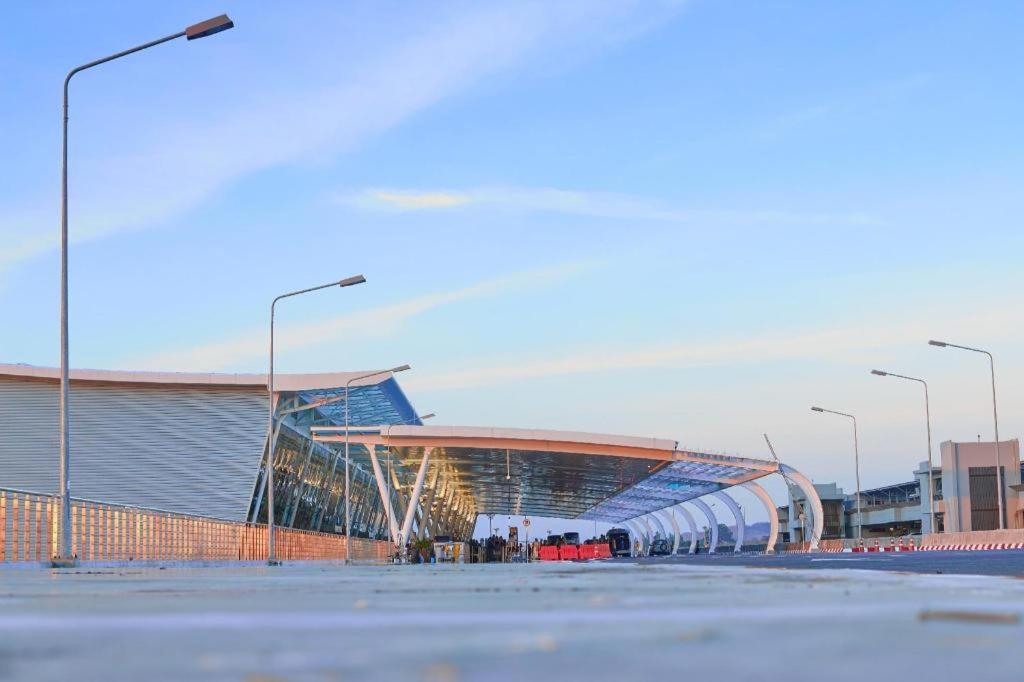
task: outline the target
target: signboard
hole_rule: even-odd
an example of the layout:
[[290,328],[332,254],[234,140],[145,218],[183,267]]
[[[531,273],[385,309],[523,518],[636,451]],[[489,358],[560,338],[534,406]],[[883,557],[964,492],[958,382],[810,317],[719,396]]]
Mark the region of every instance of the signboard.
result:
[[529,518],[524,518],[522,523],[524,527],[529,527],[531,522]]

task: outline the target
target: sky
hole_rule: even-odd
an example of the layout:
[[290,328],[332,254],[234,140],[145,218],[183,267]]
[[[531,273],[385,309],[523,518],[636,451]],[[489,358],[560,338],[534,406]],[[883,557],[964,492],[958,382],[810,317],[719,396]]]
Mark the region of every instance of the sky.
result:
[[808,410],[812,403],[858,416],[863,487],[906,481],[927,452],[921,387],[868,374],[875,367],[929,379],[934,442],[992,438],[991,388],[985,356],[927,346],[929,337],[985,348],[996,356],[1001,436],[1016,439],[1024,424],[1020,215],[1024,204],[1023,6],[1019,3],[717,1],[441,3],[333,2],[186,2],[22,2],[4,10],[9,30],[0,43],[0,362],[58,364],[60,83],[69,68],[227,11],[237,28],[205,40],[172,42],[74,76],[70,109],[71,363],[73,367],[265,372],[268,304],[278,294],[363,272],[368,284],[288,300],[278,308],[277,370],[303,372],[413,365],[400,381],[420,412],[437,412],[437,423],[553,428],[673,438],[684,447],[766,458],[766,432],[781,458],[817,481],[855,488],[850,423]]

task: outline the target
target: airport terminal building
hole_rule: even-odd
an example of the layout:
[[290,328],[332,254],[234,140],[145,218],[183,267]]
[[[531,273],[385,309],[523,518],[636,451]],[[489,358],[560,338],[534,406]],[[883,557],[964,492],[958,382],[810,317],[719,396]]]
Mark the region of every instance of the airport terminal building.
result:
[[[561,431],[424,425],[394,377],[387,372],[359,380],[368,372],[276,375],[274,429],[268,434],[268,396],[266,375],[72,370],[69,414],[73,521],[83,552],[98,558],[116,553],[160,558],[171,534],[191,531],[182,543],[192,556],[260,557],[256,549],[267,520],[265,457],[269,443],[274,469],[274,518],[294,556],[330,557],[355,550],[345,537],[345,451],[349,452],[351,542],[359,540],[379,558],[415,539],[440,535],[468,539],[480,514],[501,513],[597,520],[624,526],[647,544],[657,535],[674,538],[677,550],[687,534],[693,544],[710,528],[716,547],[718,520],[701,498],[711,496],[723,502],[732,517],[721,521],[742,527],[743,511],[726,491],[740,485],[757,495],[773,522],[772,547],[777,536],[776,505],[756,480],[780,473],[809,499],[808,543],[817,546],[822,516],[813,485],[798,472],[777,462],[690,451],[672,440]],[[57,500],[59,371],[26,365],[0,365],[0,555],[45,558],[54,541]]]

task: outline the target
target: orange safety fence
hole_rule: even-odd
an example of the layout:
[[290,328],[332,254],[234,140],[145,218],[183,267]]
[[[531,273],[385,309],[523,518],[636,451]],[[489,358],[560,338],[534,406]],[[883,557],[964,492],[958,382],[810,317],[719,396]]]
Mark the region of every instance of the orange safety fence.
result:
[[556,561],[560,559],[559,554],[558,547],[551,545],[545,545],[540,547],[539,552],[539,559],[543,561]]
[[559,558],[562,560],[575,560],[579,559],[578,549],[576,545],[566,544],[559,547]]
[[[263,524],[252,524],[82,500],[72,500],[71,513],[72,554],[81,561],[264,561],[267,557],[267,527]],[[60,500],[55,496],[0,488],[0,562],[47,561],[56,554]],[[283,560],[345,560],[347,552],[354,561],[387,562],[390,551],[389,542],[352,537],[350,547],[344,536],[285,528],[275,528],[275,547],[277,558]]]

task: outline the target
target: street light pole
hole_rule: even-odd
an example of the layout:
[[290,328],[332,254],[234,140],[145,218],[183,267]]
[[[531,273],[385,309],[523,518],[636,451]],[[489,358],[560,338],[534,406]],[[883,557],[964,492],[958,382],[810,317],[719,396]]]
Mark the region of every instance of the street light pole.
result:
[[813,405],[810,410],[821,413],[828,413],[846,417],[852,419],[853,425],[855,461],[856,493],[856,505],[858,521],[857,526],[857,539],[862,540],[862,531],[863,519],[861,501],[861,486],[859,468],[859,452],[857,423],[856,419],[853,415],[845,413],[822,408]]
[[276,303],[282,299],[336,286],[342,288],[366,282],[364,275],[357,275],[345,279],[280,295],[273,299],[270,311],[270,337],[268,383],[268,412],[267,451],[265,463],[265,496],[267,500],[267,565],[278,565],[275,554],[274,493],[274,464],[273,460],[275,403],[274,384],[274,326]]
[[351,378],[346,382],[344,395],[345,439],[344,443],[345,465],[344,471],[345,475],[344,493],[346,550],[344,564],[350,564],[351,531],[350,520],[350,467],[349,463],[350,445],[350,436],[349,432],[350,420],[350,387],[353,382],[387,373],[396,373],[408,370],[411,367],[408,364],[385,370],[380,370]]
[[929,345],[940,347],[951,347],[987,355],[990,363],[995,440],[996,460],[995,470],[996,474],[997,497],[998,509],[998,527],[1001,531],[1005,528],[1004,519],[1004,504],[1002,479],[1000,467],[1000,447],[998,427],[998,418],[996,400],[996,390],[993,355],[985,350],[930,339]]
[[876,369],[871,371],[872,375],[893,377],[920,383],[923,387],[925,400],[928,456],[929,511],[931,533],[937,533],[936,519],[935,515],[934,502],[935,491],[934,486],[933,468],[932,437],[930,421],[930,412],[928,386],[927,382],[920,378],[906,376]]
[[85,70],[181,37],[191,40],[208,36],[232,28],[235,24],[224,14],[209,20],[190,26],[184,30],[75,67],[65,77],[63,87],[63,109],[61,183],[61,287],[60,314],[60,385],[59,408],[59,490],[61,498],[59,524],[59,549],[54,558],[58,564],[74,563],[71,546],[69,395],[68,271],[68,151],[69,87],[72,77]]

